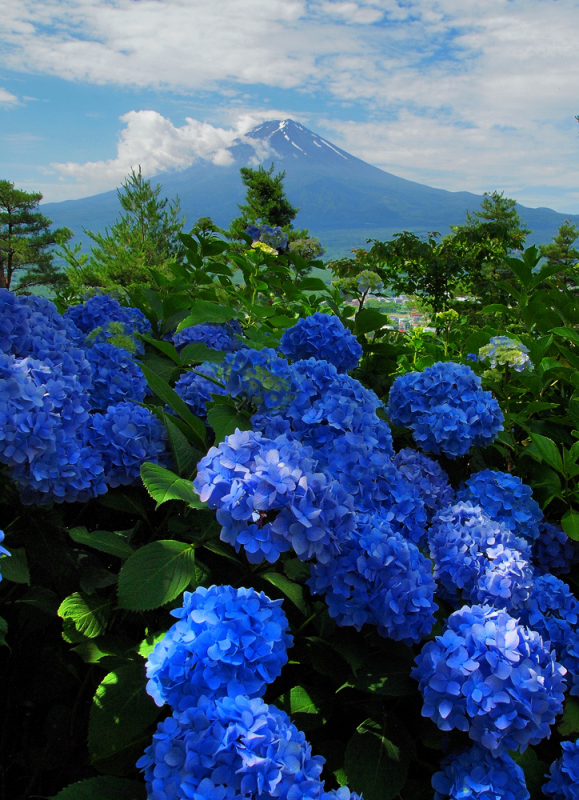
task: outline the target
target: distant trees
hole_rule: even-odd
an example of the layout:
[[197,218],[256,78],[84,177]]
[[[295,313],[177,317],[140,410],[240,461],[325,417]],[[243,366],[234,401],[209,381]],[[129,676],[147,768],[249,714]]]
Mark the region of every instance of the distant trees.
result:
[[183,230],[184,219],[180,217],[179,199],[171,203],[166,199],[160,199],[161,186],[152,187],[149,180],[144,179],[140,168],[131,172],[117,193],[123,212],[117,222],[102,233],[84,230],[94,243],[90,254],[81,254],[81,244],[73,248],[65,246],[62,253],[69,266],[67,277],[73,289],[80,292],[86,287],[99,287],[109,289],[129,289],[152,283],[151,269],[166,273],[169,264],[182,259],[183,247],[177,235]]
[[239,238],[247,226],[253,224],[265,223],[273,227],[279,226],[289,232],[299,209],[291,204],[285,194],[283,183],[285,176],[284,170],[274,175],[274,164],[267,170],[261,165],[256,169],[241,167],[240,172],[243,185],[247,187],[245,203],[237,205],[242,213],[230,223],[229,234],[230,238]]
[[7,180],[0,180],[0,288],[14,289],[24,291],[36,286],[44,285],[54,289],[66,283],[66,277],[53,263],[54,253],[53,246],[65,244],[74,234],[68,228],[62,228],[50,231],[52,220],[40,213],[38,207],[43,195],[39,192],[28,192],[14,188],[14,183]]

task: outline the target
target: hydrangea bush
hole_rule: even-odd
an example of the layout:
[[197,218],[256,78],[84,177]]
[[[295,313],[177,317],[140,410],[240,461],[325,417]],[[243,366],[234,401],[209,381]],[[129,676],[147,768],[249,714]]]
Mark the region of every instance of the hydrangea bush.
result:
[[[215,261],[219,287],[207,277],[216,251],[201,240],[190,289],[178,267],[172,292],[161,281],[155,295],[114,298],[99,293],[69,306],[0,290],[0,460],[3,485],[2,584],[6,622],[0,617],[0,641],[18,665],[10,674],[36,669],[51,676],[50,693],[37,675],[25,704],[9,676],[5,695],[26,720],[42,781],[34,784],[36,794],[71,800],[96,797],[206,800],[253,799],[388,800],[417,798],[513,798],[575,796],[577,715],[579,650],[576,549],[559,523],[573,534],[573,503],[561,508],[555,484],[573,486],[572,440],[558,462],[545,440],[548,427],[526,431],[525,460],[514,461],[516,416],[502,412],[478,361],[466,367],[466,354],[448,344],[416,369],[382,368],[387,375],[403,371],[390,387],[369,378],[368,365],[390,357],[381,315],[368,308],[340,312],[338,290],[308,296],[286,279],[284,259],[301,269],[278,230],[249,231],[276,259],[234,255],[246,283],[229,287],[225,263]],[[541,361],[531,345],[509,346],[497,333],[486,356],[512,368],[511,380],[536,380],[525,360]],[[10,704],[5,723],[19,730]],[[374,285],[362,274],[359,289],[368,292]],[[14,754],[7,761],[10,778],[19,762]],[[529,465],[543,458],[538,479]],[[250,270],[268,269],[267,283]]]

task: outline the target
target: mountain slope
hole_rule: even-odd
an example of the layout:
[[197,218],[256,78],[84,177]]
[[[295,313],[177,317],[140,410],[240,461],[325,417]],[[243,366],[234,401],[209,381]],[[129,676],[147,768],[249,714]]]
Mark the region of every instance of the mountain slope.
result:
[[[151,184],[162,184],[162,196],[173,198],[178,195],[189,227],[201,216],[210,216],[218,225],[226,227],[238,213],[238,203],[243,202],[245,193],[239,174],[239,167],[275,164],[275,171],[285,170],[284,186],[290,201],[300,209],[294,225],[307,228],[323,242],[330,256],[343,255],[369,238],[389,238],[396,232],[407,230],[419,233],[438,231],[446,235],[451,224],[463,224],[467,210],[477,211],[483,197],[467,192],[451,192],[410,181],[379,169],[355,157],[292,120],[263,122],[229,147],[232,161],[227,167],[200,160],[184,170],[161,174],[151,178]],[[81,229],[100,230],[114,222],[120,212],[116,190],[82,199],[42,205],[42,211],[58,226],[67,225],[82,240]],[[549,242],[565,218],[579,223],[579,216],[565,215],[546,208],[532,209],[517,205],[518,214],[533,231],[527,243]]]

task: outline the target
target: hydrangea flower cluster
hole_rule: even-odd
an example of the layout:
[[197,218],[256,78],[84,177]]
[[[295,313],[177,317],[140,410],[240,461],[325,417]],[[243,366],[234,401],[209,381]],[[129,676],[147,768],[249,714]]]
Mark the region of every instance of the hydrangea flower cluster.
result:
[[273,349],[265,348],[258,350],[243,348],[237,352],[229,354],[221,364],[222,372],[224,379],[225,393],[234,397],[241,397],[258,409],[269,413],[287,406],[293,394],[294,388],[292,369],[286,360],[279,357]]
[[[485,584],[492,574],[486,575],[488,569],[495,560],[499,559],[499,563],[503,562],[502,556],[506,553],[508,558],[512,553],[517,553],[516,560],[523,560],[527,563],[530,556],[530,548],[527,541],[517,538],[507,525],[495,522],[479,507],[469,502],[460,502],[439,512],[435,517],[429,533],[430,554],[434,562],[434,578],[446,592],[448,597],[455,597],[458,589],[465,600],[476,597],[480,580]],[[530,574],[528,569],[525,578]]]
[[183,709],[196,704],[199,698],[205,695],[217,698],[228,696],[234,698],[241,694],[250,697],[261,697],[267,685],[276,679],[287,662],[287,649],[294,642],[288,632],[288,621],[281,607],[281,601],[272,601],[263,592],[259,593],[252,589],[234,589],[229,586],[211,586],[208,590],[200,586],[194,593],[184,592],[183,606],[169,612],[178,620],[155,647],[147,661],[148,692],[158,705],[169,704],[176,709]]
[[[116,300],[101,295],[74,309],[68,316],[61,316],[53,303],[43,298],[17,297],[5,290],[0,290],[0,343],[0,461],[11,468],[11,475],[24,503],[34,503],[86,501],[107,491],[108,486],[131,482],[139,477],[139,469],[144,460],[158,460],[165,447],[165,436],[148,410],[139,408],[135,403],[142,401],[147,390],[145,381],[127,351],[114,346],[109,339],[89,344],[86,333],[116,323],[110,315],[118,312],[131,332],[148,330],[149,324],[138,309],[123,309]],[[93,413],[97,410],[109,415],[122,407],[124,411],[114,425],[111,420],[106,436],[102,436],[102,415]]]
[[529,351],[527,347],[521,343],[506,336],[495,336],[490,339],[490,343],[480,348],[478,354],[479,361],[490,360],[491,369],[496,369],[497,364],[509,366],[513,367],[515,371],[520,372],[533,369],[533,365],[528,355]]
[[326,793],[321,778],[324,758],[312,755],[311,746],[283,711],[264,703],[260,695],[279,674],[287,659],[286,648],[293,644],[280,603],[250,589],[213,586],[185,594],[183,607],[172,612],[179,620],[155,648],[147,663],[148,689],[158,704],[170,703],[174,712],[159,724],[152,742],[136,765],[144,771],[148,797],[158,800],[231,800],[276,798],[290,800],[302,797],[312,800],[362,800],[347,789]]
[[517,611],[521,623],[538,632],[544,640],[549,640],[558,658],[562,656],[572,631],[576,629],[579,622],[579,603],[565,583],[552,575],[541,575],[535,579],[530,589],[528,598]]
[[533,541],[533,561],[538,572],[542,574],[549,573],[555,575],[567,574],[573,565],[579,562],[579,545],[568,537],[560,525],[553,525],[543,520],[539,525],[539,536]]
[[451,362],[439,362],[419,373],[408,373],[397,378],[389,394],[388,413],[395,425],[411,427],[415,441],[424,451],[455,458],[466,454],[472,446],[485,446],[491,443],[502,428],[503,414],[491,393],[482,390],[480,378],[467,366]]
[[286,250],[288,242],[288,234],[282,230],[280,226],[273,227],[266,224],[257,225],[253,224],[246,227],[245,233],[252,237],[254,242],[260,242],[268,245],[276,250]]
[[439,511],[453,504],[454,492],[450,485],[448,476],[436,461],[410,448],[405,448],[398,452],[392,461],[402,478],[409,483],[417,495],[422,498],[429,521]]
[[301,560],[316,558],[324,563],[339,552],[340,543],[355,524],[351,499],[337,481],[332,480],[328,474],[315,472],[310,449],[282,434],[274,439],[269,439],[258,432],[238,430],[209,452],[198,464],[198,471],[193,486],[210,508],[218,509],[217,518],[222,527],[221,539],[235,545],[238,551],[243,545],[249,562],[258,563],[265,559],[273,563],[291,546]]
[[375,625],[381,635],[410,644],[417,642],[430,633],[434,624],[434,613],[437,607],[433,600],[435,588],[430,561],[422,555],[416,546],[393,531],[388,522],[377,517],[369,517],[360,522],[359,527],[344,544],[340,554],[327,563],[313,565],[308,583],[313,593],[325,593],[330,615],[340,626],[353,625],[358,631],[366,622]]
[[133,336],[136,332],[143,333],[149,333],[151,329],[150,323],[139,309],[124,307],[112,296],[104,294],[97,294],[86,299],[84,303],[76,306],[72,306],[66,310],[63,316],[65,320],[71,320],[75,325],[85,336],[92,333],[96,329],[106,329],[110,323],[122,323],[125,327],[125,333]]
[[470,748],[450,755],[441,764],[442,769],[433,776],[432,785],[435,790],[434,800],[527,800],[530,796],[527,790],[523,770],[508,754],[494,755],[483,748],[475,745]]
[[334,365],[339,373],[343,373],[353,369],[357,366],[362,354],[362,348],[355,337],[342,323],[336,316],[315,312],[312,316],[300,319],[296,325],[284,331],[279,347],[280,352],[294,361],[298,361],[313,358],[326,361]]
[[185,345],[198,342],[204,343],[208,348],[226,352],[233,352],[241,348],[242,344],[234,337],[241,334],[241,326],[237,320],[233,320],[225,324],[209,323],[195,325],[185,328],[174,334],[172,338],[175,346],[180,351]]
[[577,800],[579,796],[579,740],[574,742],[564,741],[561,745],[563,751],[562,756],[551,765],[550,772],[550,780],[542,786],[543,793],[554,800]]
[[458,493],[456,498],[460,501],[468,501],[481,505],[485,511],[492,519],[505,524],[518,536],[524,538],[531,543],[539,537],[539,523],[542,519],[543,515],[539,505],[532,496],[532,489],[523,483],[517,476],[502,472],[487,469],[473,474],[466,482],[463,488]]
[[424,645],[411,675],[417,680],[424,699],[423,716],[429,717],[443,730],[457,729],[468,732],[471,739],[495,754],[503,754],[507,750],[525,750],[529,744],[536,744],[550,735],[550,727],[562,709],[566,670],[545,645],[538,633],[522,626],[506,612],[492,606],[465,606],[449,616],[443,634]]
[[223,376],[221,366],[210,362],[204,362],[192,371],[185,372],[175,384],[174,389],[189,407],[193,414],[203,419],[207,417],[207,402],[211,400],[212,394],[225,395],[225,389],[217,384],[202,377],[198,372],[213,378],[219,381],[223,381]]

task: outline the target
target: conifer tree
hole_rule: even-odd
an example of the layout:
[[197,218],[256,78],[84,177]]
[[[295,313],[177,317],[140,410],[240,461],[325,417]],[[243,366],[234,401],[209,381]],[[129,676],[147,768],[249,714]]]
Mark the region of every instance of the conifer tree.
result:
[[72,231],[66,228],[50,230],[52,220],[40,213],[38,207],[42,197],[41,192],[31,192],[15,189],[14,184],[7,180],[0,180],[0,288],[14,288],[23,291],[39,285],[46,285],[53,289],[67,282],[65,276],[53,263],[54,253],[52,249],[54,245],[63,245],[73,236]]
[[267,171],[261,164],[257,169],[242,167],[240,171],[242,182],[247,187],[246,202],[238,205],[241,215],[232,221],[229,231],[230,238],[238,238],[248,225],[253,224],[265,223],[273,227],[279,226],[287,231],[291,230],[292,224],[299,210],[290,203],[285,194],[283,183],[286,172],[282,171],[273,176],[274,166],[273,162]]

